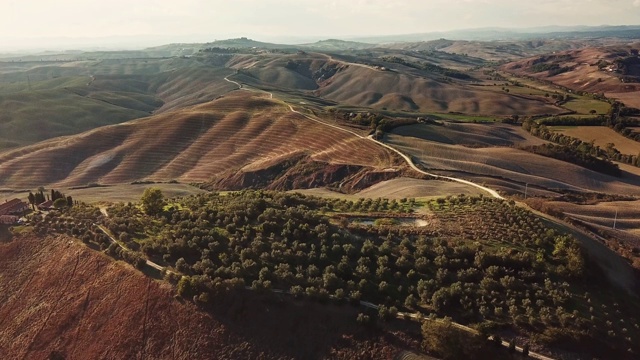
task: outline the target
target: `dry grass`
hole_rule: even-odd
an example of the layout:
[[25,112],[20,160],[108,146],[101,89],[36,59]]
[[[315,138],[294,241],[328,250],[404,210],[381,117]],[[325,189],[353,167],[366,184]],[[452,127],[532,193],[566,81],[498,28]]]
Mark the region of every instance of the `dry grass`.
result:
[[512,96],[508,94],[484,89],[480,87],[469,87],[454,83],[443,83],[438,81],[390,71],[382,72],[360,67],[350,67],[335,75],[331,82],[326,84],[316,91],[319,95],[338,102],[361,106],[423,112],[457,112],[474,115],[485,115],[506,116],[514,114],[557,114],[563,110],[550,105],[543,101]]
[[416,138],[424,140],[453,145],[461,145],[477,147],[512,146],[517,145],[525,146],[545,143],[545,141],[533,136],[518,126],[499,124],[450,123],[446,122],[441,126],[421,124],[400,127],[393,130],[393,134]]
[[319,188],[303,190],[294,190],[298,192],[322,197],[337,198],[355,200],[359,198],[384,198],[391,199],[414,198],[422,200],[428,200],[434,198],[463,194],[468,195],[481,195],[483,192],[474,187],[454,182],[450,182],[437,180],[422,180],[403,177],[380,182],[355,194],[345,194],[337,192],[324,188]]
[[615,146],[621,153],[631,155],[638,155],[640,152],[640,143],[625,137],[606,126],[585,126],[565,127],[560,126],[549,128],[568,136],[575,137],[587,142],[594,141],[595,145],[605,148],[608,143],[613,143]]
[[[261,60],[253,58],[236,59],[231,65],[251,75],[242,79],[256,82],[262,86],[290,89],[313,91],[315,95],[347,105],[401,111],[439,113],[457,112],[472,115],[502,116],[516,114],[557,114],[564,110],[553,106],[542,100],[519,97],[467,85],[462,83],[443,81],[440,76],[417,76],[409,72],[397,71],[382,71],[363,66],[336,61],[318,54],[267,57]],[[339,70],[327,80],[318,83],[312,78],[312,74],[326,65],[334,66]],[[287,66],[288,61],[294,61],[297,66]]]
[[212,102],[118,125],[105,127],[71,137],[55,139],[17,150],[0,154],[0,187],[20,188],[52,184],[59,186],[76,186],[94,183],[105,184],[117,184],[140,180],[193,182],[206,181],[221,173],[242,169],[251,170],[260,169],[295,155],[308,154],[313,160],[338,164],[350,164],[383,168],[394,165],[395,160],[389,151],[366,139],[309,120],[292,112],[283,104],[246,91],[238,91]]
[[[515,74],[532,76],[558,84],[577,91],[586,91],[590,93],[604,93],[607,97],[617,99],[632,107],[640,107],[640,96],[637,96],[640,88],[637,84],[629,84],[621,82],[615,74],[599,70],[596,65],[601,59],[613,63],[617,57],[616,53],[622,51],[628,53],[632,47],[638,49],[638,44],[632,45],[601,47],[590,47],[558,53],[555,55],[569,55],[571,57],[560,62],[560,66],[569,66],[574,70],[549,77],[547,72],[534,73],[530,71],[534,58],[527,58],[506,65],[502,68]],[[579,110],[589,111],[586,105]]]
[[591,223],[609,227],[613,227],[613,223],[617,213],[616,229],[628,231],[640,235],[640,200],[634,201],[623,201],[605,202],[592,205],[581,205],[564,202],[549,202],[548,205],[558,209],[570,216]]
[[583,192],[593,191],[607,193],[630,194],[640,194],[640,176],[624,171],[624,178],[617,178],[602,174],[565,162],[533,154],[513,148],[500,147],[482,148],[473,148],[420,139],[415,137],[392,134],[387,137],[387,141],[407,153],[419,159],[419,163],[427,169],[452,173],[457,173],[462,178],[482,176],[491,186],[494,182],[505,188],[505,181],[520,185],[508,192],[524,193],[524,183],[529,184],[533,189],[552,190],[569,190]]
[[0,120],[0,151],[30,144],[55,137],[75,134],[104,126],[147,116],[156,110],[160,112],[210,101],[236,87],[222,79],[233,71],[220,67],[204,65],[196,60],[175,58],[171,59],[142,59],[42,63],[34,62],[6,63],[0,62],[0,106],[3,110]]

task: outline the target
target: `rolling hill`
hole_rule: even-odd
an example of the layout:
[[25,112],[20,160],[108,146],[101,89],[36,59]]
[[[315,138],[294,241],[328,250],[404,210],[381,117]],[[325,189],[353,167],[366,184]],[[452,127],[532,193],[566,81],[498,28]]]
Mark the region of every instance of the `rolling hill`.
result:
[[446,113],[453,112],[477,115],[505,116],[517,113],[544,114],[557,114],[566,111],[549,104],[544,101],[470,86],[467,82],[449,79],[442,74],[419,70],[393,63],[386,63],[380,59],[375,60],[375,65],[370,65],[363,59],[361,63],[354,63],[321,54],[298,54],[283,56],[269,56],[263,59],[245,58],[241,61],[238,57],[230,65],[240,70],[242,81],[259,86],[274,87],[278,89],[295,89],[301,91],[313,91],[313,95],[346,105],[412,112],[431,112]]
[[[309,161],[320,164],[334,164],[343,177],[365,168],[385,170],[399,163],[389,151],[368,140],[357,137],[353,134],[312,122],[300,115],[293,113],[283,104],[246,91],[237,91],[212,102],[162,113],[152,117],[100,128],[74,136],[57,138],[0,154],[0,185],[8,187],[40,186],[44,184],[73,185],[125,183],[140,180],[203,182],[214,178],[223,179],[239,172],[252,173],[289,161],[288,168],[301,161]],[[250,180],[237,179],[241,182]]]
[[[397,332],[372,333],[354,323],[358,310],[350,307],[331,307],[305,302],[287,302],[268,300],[249,292],[234,300],[229,300],[218,307],[203,309],[188,301],[174,298],[175,290],[168,284],[149,277],[123,262],[117,262],[69,237],[20,236],[10,242],[0,241],[0,356],[5,359],[128,359],[143,358],[166,359],[236,359],[240,358],[285,359],[305,359],[316,357],[350,359],[365,354],[373,359],[389,359],[406,349],[415,349],[415,341],[408,336],[397,337]],[[326,323],[331,323],[332,331],[326,332]]]
[[556,192],[568,191],[609,193],[613,194],[640,195],[640,177],[637,172],[630,172],[623,168],[623,176],[619,178],[595,172],[573,164],[533,154],[516,148],[522,146],[539,144],[543,141],[528,134],[519,127],[497,124],[448,124],[444,126],[421,125],[399,127],[386,137],[387,142],[414,156],[425,169],[447,173],[485,183],[511,194],[524,194],[526,183],[530,195],[551,196]]
[[398,43],[384,45],[385,48],[418,51],[436,51],[454,54],[463,54],[466,56],[480,58],[489,61],[513,61],[534,56],[572,50],[576,50],[618,42],[623,43],[623,40],[607,39],[570,39],[548,38],[535,38],[537,39],[519,40],[489,40],[481,41],[459,40],[451,40],[443,39],[427,41]]
[[0,117],[0,151],[30,144],[58,136],[75,134],[103,126],[119,123],[180,107],[212,100],[233,89],[233,85],[223,80],[231,71],[216,63],[202,63],[195,59],[172,58],[168,59],[129,59],[39,63],[21,62],[10,62],[0,63],[0,105],[3,111]]
[[620,100],[628,106],[640,108],[640,99],[637,95],[640,79],[640,67],[637,53],[640,49],[640,43],[596,47],[560,52],[555,54],[538,56],[519,60],[505,65],[501,68],[514,74],[530,76],[557,84],[575,91],[583,91],[591,93],[603,93],[608,97]]
[[[455,316],[469,326],[503,324],[491,331],[564,350],[608,354],[610,339],[620,354],[638,349],[631,339],[638,332],[624,323],[636,307],[633,296],[610,285],[608,279],[634,294],[639,280],[627,260],[638,269],[640,169],[621,164],[622,176],[614,177],[522,149],[547,143],[519,127],[495,121],[507,117],[514,121],[575,111],[584,116],[594,105],[592,96],[572,94],[578,91],[597,92],[634,102],[638,91],[631,82],[619,83],[622,75],[635,77],[635,60],[626,63],[638,45],[582,48],[588,40],[563,40],[491,42],[437,40],[433,42],[372,47],[368,44],[335,40],[287,47],[241,38],[202,44],[174,44],[135,52],[69,53],[57,61],[0,61],[0,198],[24,197],[29,188],[57,188],[83,202],[133,201],[153,182],[169,197],[192,194],[148,215],[132,205],[77,206],[30,217],[29,224],[0,228],[0,358],[400,358],[419,342],[403,333],[416,324],[374,330],[355,324],[358,308],[307,302],[267,292],[300,291],[300,296],[317,297],[315,286],[369,305],[397,306],[439,316]],[[92,249],[125,259],[117,241],[172,270],[162,276],[147,266],[146,277]],[[232,275],[247,277],[228,302],[211,304],[202,289]],[[500,67],[486,61],[544,53]],[[549,94],[558,84],[575,99],[566,103]],[[287,269],[301,273],[300,289],[289,287]],[[438,179],[409,166],[411,162],[431,173],[454,177]],[[606,114],[610,104],[598,101],[596,114]],[[612,130],[599,140],[622,142]],[[158,280],[164,275],[177,284],[175,290]],[[305,198],[297,190],[331,199]],[[631,139],[623,150],[635,155]],[[217,193],[207,190],[262,190]],[[619,227],[610,230],[612,211]],[[582,250],[567,235],[579,236]],[[384,318],[384,306],[375,310]]]

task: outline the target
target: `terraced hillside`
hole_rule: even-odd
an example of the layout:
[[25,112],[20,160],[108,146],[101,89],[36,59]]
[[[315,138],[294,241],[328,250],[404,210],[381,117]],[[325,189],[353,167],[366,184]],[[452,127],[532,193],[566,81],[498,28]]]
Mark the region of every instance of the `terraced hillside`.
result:
[[53,184],[69,186],[93,183],[110,184],[144,180],[201,182],[233,175],[239,171],[247,173],[269,168],[287,161],[295,162],[303,158],[321,164],[348,165],[357,170],[363,168],[377,169],[394,175],[393,165],[400,164],[389,151],[368,140],[347,132],[311,121],[293,112],[285,104],[248,91],[237,91],[215,101],[117,125],[104,127],[74,136],[54,139],[0,154],[0,185],[14,188]]

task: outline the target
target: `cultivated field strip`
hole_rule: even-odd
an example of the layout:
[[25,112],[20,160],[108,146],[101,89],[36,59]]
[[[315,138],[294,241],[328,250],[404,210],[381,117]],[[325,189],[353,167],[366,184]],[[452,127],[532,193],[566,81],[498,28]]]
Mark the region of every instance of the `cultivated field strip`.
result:
[[640,228],[640,219],[630,219],[610,217],[590,216],[589,215],[570,213],[568,212],[564,214],[571,217],[585,222],[613,228],[613,224],[615,223],[615,229],[622,230],[631,230]]
[[565,202],[549,202],[547,206],[562,212],[571,217],[589,224],[597,225],[609,228],[613,228],[614,221],[617,229],[640,235],[639,228],[640,230],[640,201],[625,201],[603,202],[591,205],[585,205],[573,204]]
[[616,149],[620,151],[623,154],[637,156],[640,152],[640,143],[625,137],[606,126],[579,126],[575,127],[552,127],[551,129],[556,130],[562,134],[580,139],[585,142],[594,141],[595,145],[605,148],[608,143],[613,143]]
[[622,178],[617,178],[599,173],[565,162],[537,155],[519,149],[494,147],[488,148],[470,148],[458,145],[452,145],[429,141],[407,136],[392,134],[387,137],[388,142],[394,146],[418,159],[424,167],[431,170],[456,171],[472,174],[491,176],[511,180],[522,184],[526,183],[546,189],[565,189],[577,191],[591,191],[634,195],[639,193],[640,177],[633,174],[627,174]]
[[364,138],[315,122],[311,122],[303,116],[292,112],[281,103],[247,92],[236,92],[213,102],[87,132],[76,136],[54,139],[0,155],[0,186],[32,186],[52,183],[69,186],[93,183],[114,184],[144,179],[155,180],[206,181],[223,173],[259,169],[295,155],[305,154],[318,161],[337,164],[347,164],[385,168],[395,165],[391,152]]
[[461,123],[445,122],[440,125],[430,125],[420,124],[400,127],[393,130],[391,133],[444,144],[455,145],[463,145],[477,147],[514,146],[538,145],[548,142],[530,134],[520,127],[506,124],[486,123]]

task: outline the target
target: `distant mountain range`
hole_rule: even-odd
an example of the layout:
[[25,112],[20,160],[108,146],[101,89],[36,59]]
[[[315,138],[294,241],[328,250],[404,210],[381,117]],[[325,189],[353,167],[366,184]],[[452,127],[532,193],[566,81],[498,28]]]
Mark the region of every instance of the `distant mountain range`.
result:
[[348,38],[348,40],[371,43],[412,42],[434,40],[444,38],[452,40],[482,40],[486,41],[495,40],[526,40],[544,37],[547,38],[579,38],[577,39],[608,37],[633,38],[640,39],[640,25],[620,26],[608,26],[549,26],[530,28],[517,29],[499,28],[486,28],[457,30],[442,32],[435,32],[366,37],[362,37]]
[[[518,29],[502,28],[487,28],[455,30],[451,31],[373,36],[345,36],[328,38],[320,36],[295,37],[287,36],[266,38],[259,36],[251,36],[263,40],[251,46],[266,48],[298,48],[303,47],[330,50],[343,50],[368,48],[376,44],[429,41],[438,39],[491,41],[492,40],[527,40],[543,38],[568,39],[588,39],[608,37],[630,39],[640,39],[640,25],[610,26],[548,26]],[[221,34],[199,34],[190,36],[183,35],[179,36],[143,35],[93,38],[36,38],[23,39],[0,36],[0,53],[11,54],[37,53],[75,49],[86,51],[130,50],[165,44],[176,44],[193,45],[197,43],[223,47],[247,47],[247,44],[233,45],[234,40],[246,40],[245,36],[229,40],[210,40],[224,38]]]

